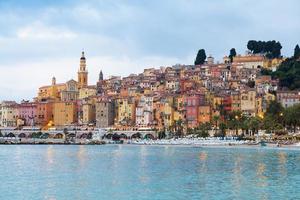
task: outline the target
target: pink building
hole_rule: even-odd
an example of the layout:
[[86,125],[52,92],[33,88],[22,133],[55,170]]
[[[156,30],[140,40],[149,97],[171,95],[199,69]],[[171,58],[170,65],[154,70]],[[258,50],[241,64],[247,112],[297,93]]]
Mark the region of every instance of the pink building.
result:
[[216,78],[220,78],[221,76],[221,69],[218,67],[211,67],[210,69],[211,73],[211,77]]
[[32,102],[26,101],[22,101],[21,103],[17,105],[17,118],[23,121],[25,123],[22,125],[27,126],[34,126],[37,120],[37,104]]
[[186,113],[186,117],[188,125],[188,127],[192,128],[197,126],[198,124],[198,110],[200,105],[204,105],[205,104],[205,100],[204,95],[196,94],[194,95],[189,95],[184,97],[184,102]]

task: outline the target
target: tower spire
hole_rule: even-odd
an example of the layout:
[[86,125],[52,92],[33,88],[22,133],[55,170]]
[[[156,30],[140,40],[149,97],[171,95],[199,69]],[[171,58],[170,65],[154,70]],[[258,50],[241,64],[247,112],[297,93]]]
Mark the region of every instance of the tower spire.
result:
[[79,89],[87,86],[88,84],[88,73],[86,69],[86,59],[84,53],[84,51],[82,51],[82,54],[80,60],[80,65],[78,73],[78,87]]
[[103,74],[102,70],[100,70],[99,77],[99,81],[102,81],[103,79]]

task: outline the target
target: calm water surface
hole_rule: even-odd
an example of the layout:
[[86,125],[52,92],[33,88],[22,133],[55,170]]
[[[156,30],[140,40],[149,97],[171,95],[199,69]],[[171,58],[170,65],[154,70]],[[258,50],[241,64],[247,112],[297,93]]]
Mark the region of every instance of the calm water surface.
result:
[[12,199],[16,200],[23,199],[37,200],[44,199],[54,200],[59,199],[100,199],[104,200],[117,199],[139,200],[148,199],[166,200],[171,199],[208,199],[300,199],[300,150],[294,150],[255,148],[203,148],[160,146],[138,146],[116,145],[92,146],[38,146],[21,145],[17,146],[0,146],[0,199]]

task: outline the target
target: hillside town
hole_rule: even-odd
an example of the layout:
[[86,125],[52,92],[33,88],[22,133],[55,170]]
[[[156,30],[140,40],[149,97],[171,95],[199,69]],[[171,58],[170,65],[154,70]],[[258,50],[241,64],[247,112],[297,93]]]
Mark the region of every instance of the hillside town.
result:
[[264,119],[269,103],[275,101],[280,103],[284,109],[300,103],[300,91],[280,87],[278,79],[274,79],[269,75],[263,75],[262,70],[276,71],[277,67],[287,58],[282,57],[276,58],[268,58],[265,54],[248,52],[243,55],[225,56],[222,62],[216,62],[212,56],[208,56],[203,63],[194,65],[176,65],[169,67],[149,68],[145,69],[139,74],[131,74],[127,77],[113,76],[104,79],[103,72],[99,69],[98,82],[90,84],[89,79],[87,60],[84,52],[82,52],[78,68],[78,78],[57,83],[56,77],[49,78],[49,84],[39,87],[35,98],[31,101],[24,100],[19,103],[12,101],[2,101],[0,105],[0,124],[1,130],[10,130],[33,129],[45,131],[50,130],[76,129],[85,130],[105,129],[124,131],[151,130],[161,134],[173,133],[179,135],[185,135],[206,124],[210,124],[211,129],[222,129],[222,125],[226,125],[225,134],[240,134],[243,128],[230,128],[228,124],[224,124],[225,114],[234,116],[227,119],[237,121],[241,118]]

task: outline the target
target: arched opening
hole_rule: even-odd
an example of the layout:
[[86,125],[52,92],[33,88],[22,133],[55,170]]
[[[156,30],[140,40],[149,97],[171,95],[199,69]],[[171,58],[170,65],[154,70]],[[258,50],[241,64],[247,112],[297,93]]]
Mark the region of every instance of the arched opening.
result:
[[116,133],[112,135],[112,140],[116,141],[120,140],[120,135],[119,135]]
[[87,134],[86,133],[82,133],[84,134],[80,135],[80,139],[86,139],[87,138]]
[[126,134],[122,133],[121,135],[120,133],[120,139],[127,139],[128,138]]
[[26,134],[24,133],[22,133],[17,136],[20,138],[26,138]]
[[149,133],[150,134],[146,134],[144,138],[145,139],[152,139],[152,140],[156,138],[151,134]]
[[92,139],[93,134],[91,133],[92,132],[88,133],[86,138],[88,139]]
[[140,133],[138,132],[134,134],[130,137],[133,139],[139,139],[137,138],[141,139],[142,137]]
[[54,137],[54,139],[62,139],[63,138],[63,134],[59,133],[57,133]]
[[6,137],[17,137],[12,133],[8,133],[10,134],[6,135]]
[[33,132],[31,135],[32,138],[40,138],[42,134],[41,132]]
[[107,139],[112,139],[113,134],[108,134],[104,137]]
[[49,134],[48,133],[44,133],[39,137],[42,139],[48,139],[49,138]]
[[74,133],[70,133],[66,136],[68,136],[68,138],[75,138],[76,136],[76,134]]

